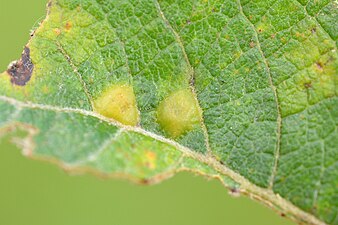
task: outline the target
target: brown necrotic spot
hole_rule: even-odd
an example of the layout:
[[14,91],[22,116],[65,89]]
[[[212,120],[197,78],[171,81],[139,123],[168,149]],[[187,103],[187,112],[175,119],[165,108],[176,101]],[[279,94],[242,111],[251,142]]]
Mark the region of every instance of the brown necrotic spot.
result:
[[31,78],[34,67],[34,66],[30,58],[30,49],[26,46],[22,54],[21,59],[10,65],[9,70],[8,68],[7,73],[10,75],[12,84],[23,86],[27,84],[27,83],[30,79]]
[[316,62],[316,67],[317,65],[318,70],[322,71],[323,69],[323,64],[320,62]]
[[72,27],[72,23],[69,21],[68,21],[65,26],[65,28],[68,32]]

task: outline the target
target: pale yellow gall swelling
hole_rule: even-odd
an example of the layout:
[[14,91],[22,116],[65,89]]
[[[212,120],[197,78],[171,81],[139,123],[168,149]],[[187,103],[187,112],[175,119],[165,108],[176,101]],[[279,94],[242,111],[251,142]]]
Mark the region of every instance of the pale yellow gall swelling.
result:
[[128,85],[114,85],[102,93],[100,97],[96,98],[94,101],[94,110],[100,114],[106,117],[111,118],[123,124],[127,125],[136,126],[139,121],[139,114],[137,108],[135,96],[132,87]]
[[186,89],[173,93],[161,102],[158,108],[157,113],[157,119],[162,128],[167,134],[173,138],[175,138],[192,129],[194,125],[199,124],[201,120],[201,116],[199,112],[197,102],[192,93],[190,89]]

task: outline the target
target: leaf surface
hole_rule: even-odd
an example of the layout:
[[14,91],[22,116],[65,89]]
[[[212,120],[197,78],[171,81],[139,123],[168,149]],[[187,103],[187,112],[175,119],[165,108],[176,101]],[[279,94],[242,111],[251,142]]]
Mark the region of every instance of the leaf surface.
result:
[[236,1],[232,0],[216,1],[140,0],[136,1],[70,0],[51,0],[48,5],[48,14],[25,48],[21,58],[0,76],[0,137],[5,135],[18,136],[17,130],[23,130],[28,135],[20,142],[26,155],[55,162],[67,170],[91,172],[105,176],[118,176],[144,183],[158,182],[183,169],[218,179],[233,192],[239,191],[263,202],[297,221],[312,224],[338,224],[338,103],[337,99],[338,67],[337,46],[338,30],[337,26],[338,6],[336,1]]

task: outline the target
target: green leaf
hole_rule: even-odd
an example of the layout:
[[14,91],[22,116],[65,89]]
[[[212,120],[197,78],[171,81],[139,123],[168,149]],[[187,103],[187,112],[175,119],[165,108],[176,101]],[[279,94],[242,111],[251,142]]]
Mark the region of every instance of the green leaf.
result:
[[89,172],[104,176],[117,176],[144,183],[158,182],[180,171],[190,171],[217,179],[234,192],[239,192],[261,201],[298,222],[313,224],[338,224],[338,103],[336,86],[338,82],[337,28],[338,6],[337,1],[283,1],[238,1],[232,0],[216,1],[140,0],[136,1],[116,0],[52,0],[48,5],[48,14],[25,48],[20,60],[12,64],[0,77],[0,136],[23,137],[18,143],[28,157],[52,161],[71,171]]

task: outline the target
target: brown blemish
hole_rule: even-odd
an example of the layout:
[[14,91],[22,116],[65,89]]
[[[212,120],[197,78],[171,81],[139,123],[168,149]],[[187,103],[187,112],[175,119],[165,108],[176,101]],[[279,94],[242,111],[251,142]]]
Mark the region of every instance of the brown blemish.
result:
[[318,70],[323,71],[323,64],[320,62],[316,62],[316,67],[317,65]]
[[256,42],[252,41],[250,43],[250,48],[251,48],[255,47],[255,43]]
[[72,27],[72,23],[69,21],[68,21],[65,26],[65,28],[68,32]]
[[61,34],[61,30],[58,28],[56,28],[52,31],[58,36]]
[[257,31],[260,33],[263,31],[261,28]]
[[31,78],[34,67],[34,66],[30,58],[30,49],[27,47],[25,47],[20,60],[15,62],[14,63],[10,65],[9,69],[7,71],[11,78],[11,83],[19,86],[23,86],[27,84],[27,83],[30,79]]
[[47,15],[50,15],[50,13],[52,6],[53,5],[52,0],[49,0],[48,4],[47,2]]
[[311,88],[312,87],[312,83],[310,82],[306,83],[304,83],[304,87],[307,89]]
[[313,34],[316,33],[316,27],[315,27],[311,29],[311,33]]
[[140,180],[140,184],[147,185],[151,184],[151,181],[149,179],[143,178],[141,179]]
[[240,190],[238,188],[232,187],[234,188],[230,188],[229,194],[233,196],[234,197],[239,197],[240,195]]

